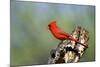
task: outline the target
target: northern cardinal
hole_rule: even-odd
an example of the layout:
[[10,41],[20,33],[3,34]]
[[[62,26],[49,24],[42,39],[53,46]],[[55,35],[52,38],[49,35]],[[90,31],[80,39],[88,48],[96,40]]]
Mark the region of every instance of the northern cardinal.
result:
[[85,45],[81,43],[76,39],[74,38],[69,34],[63,31],[57,26],[56,21],[51,21],[49,25],[48,24],[49,29],[53,35],[53,36],[59,40],[63,41],[64,40],[71,40],[76,42],[86,47]]
[[48,25],[49,29],[55,38],[56,38],[62,41],[68,39],[66,40],[78,41],[75,39],[69,34],[63,31],[57,26],[56,21],[50,21],[52,22]]

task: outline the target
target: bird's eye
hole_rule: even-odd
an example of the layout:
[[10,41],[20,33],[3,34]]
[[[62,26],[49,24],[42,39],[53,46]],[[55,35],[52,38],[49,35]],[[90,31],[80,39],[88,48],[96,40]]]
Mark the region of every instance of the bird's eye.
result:
[[51,27],[51,25],[47,25],[50,27]]

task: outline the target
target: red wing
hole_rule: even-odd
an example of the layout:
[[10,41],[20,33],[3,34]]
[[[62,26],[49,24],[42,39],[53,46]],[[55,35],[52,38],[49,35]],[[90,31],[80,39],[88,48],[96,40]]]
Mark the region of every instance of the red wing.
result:
[[59,31],[60,36],[61,35],[66,35],[64,36],[70,37],[71,35],[63,31]]

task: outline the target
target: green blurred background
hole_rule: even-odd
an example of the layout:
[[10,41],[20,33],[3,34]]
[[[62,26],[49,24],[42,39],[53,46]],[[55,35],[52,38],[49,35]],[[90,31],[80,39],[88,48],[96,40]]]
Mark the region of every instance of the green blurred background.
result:
[[36,2],[26,2],[20,1],[14,2],[16,1],[11,0],[11,52],[10,57],[11,61],[11,65],[20,65],[43,64],[47,64],[48,59],[50,50],[55,47],[57,46],[60,41],[54,38],[51,33],[48,29],[48,24],[49,24],[51,20],[56,20],[59,27],[60,27],[65,31],[69,33],[71,33],[75,26],[79,25],[82,27],[86,28],[89,32],[89,38],[90,36],[89,43],[89,47],[86,51],[82,58],[81,57],[80,61],[94,61],[95,59],[95,6],[85,5],[81,5],[63,4],[46,3]]

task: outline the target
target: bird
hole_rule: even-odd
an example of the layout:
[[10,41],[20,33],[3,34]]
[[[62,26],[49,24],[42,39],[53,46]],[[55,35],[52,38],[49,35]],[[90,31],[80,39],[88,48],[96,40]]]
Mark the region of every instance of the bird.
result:
[[67,39],[68,40],[77,41],[77,39],[73,38],[70,34],[65,32],[60,28],[58,27],[55,20],[54,20],[52,21],[51,21],[49,25],[48,24],[49,29],[55,38],[62,41]]
[[88,47],[78,41],[78,39],[76,39],[68,33],[63,31],[62,29],[57,26],[57,22],[54,20],[52,21],[48,24],[49,29],[55,38],[61,41],[62,43],[64,40],[68,40],[75,41],[75,42],[80,44],[86,47]]

